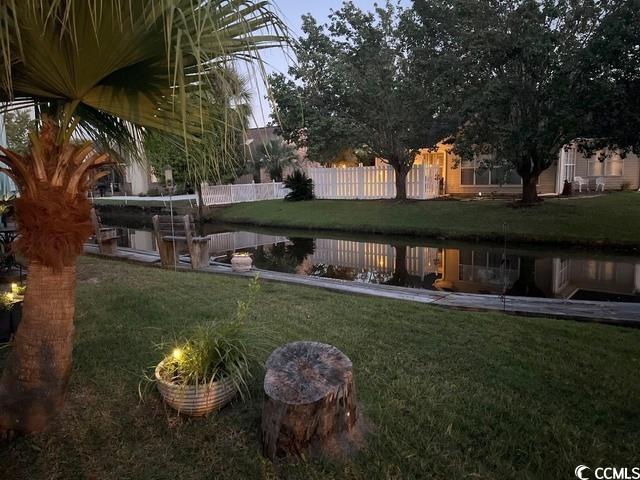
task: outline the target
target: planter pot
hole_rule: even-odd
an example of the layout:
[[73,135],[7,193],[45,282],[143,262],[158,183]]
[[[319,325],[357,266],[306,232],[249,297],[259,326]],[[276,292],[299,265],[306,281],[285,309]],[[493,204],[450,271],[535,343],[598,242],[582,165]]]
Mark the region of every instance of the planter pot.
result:
[[0,343],[9,341],[16,332],[21,319],[22,302],[20,301],[13,304],[11,308],[7,309],[0,309]]
[[232,381],[228,378],[223,379],[212,383],[196,386],[190,385],[180,385],[169,382],[161,378],[160,374],[164,361],[156,367],[155,374],[158,389],[165,402],[180,413],[191,416],[203,416],[208,414],[215,410],[219,410],[231,401],[235,397],[237,390]]
[[236,255],[234,254],[231,260],[232,270],[235,272],[247,272],[251,270],[252,264],[252,259],[250,256],[242,255]]

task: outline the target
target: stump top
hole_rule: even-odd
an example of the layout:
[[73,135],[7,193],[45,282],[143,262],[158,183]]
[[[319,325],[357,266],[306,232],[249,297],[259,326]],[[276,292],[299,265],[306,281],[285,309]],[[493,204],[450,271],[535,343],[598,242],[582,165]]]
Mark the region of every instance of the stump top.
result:
[[293,405],[313,403],[338,390],[352,376],[352,363],[349,358],[336,348],[330,345],[316,342],[293,342],[277,349],[272,353],[267,361],[264,388],[266,395],[275,400]]

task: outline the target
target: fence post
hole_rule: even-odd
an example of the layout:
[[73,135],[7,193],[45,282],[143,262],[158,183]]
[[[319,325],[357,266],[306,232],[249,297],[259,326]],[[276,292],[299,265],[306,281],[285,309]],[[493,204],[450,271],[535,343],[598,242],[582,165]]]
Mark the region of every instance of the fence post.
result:
[[332,198],[337,198],[338,196],[338,184],[337,186],[338,178],[338,168],[334,167],[330,169],[332,179],[331,186],[333,191],[332,192]]
[[394,196],[395,174],[395,170],[390,165],[386,165],[387,179],[387,193],[386,198],[393,198]]
[[277,193],[277,188],[275,180],[272,180],[273,188],[273,198],[276,199],[278,198]]
[[360,162],[358,167],[357,174],[357,180],[358,184],[357,197],[358,199],[362,199],[365,198],[365,173],[362,162],[361,164]]
[[234,190],[233,185],[229,185],[230,194],[231,202],[229,203],[235,203],[235,193],[234,195],[235,189]]
[[426,197],[425,193],[426,191],[425,187],[426,179],[425,166],[423,162],[419,167],[418,175],[419,183],[419,198],[421,199],[425,199]]

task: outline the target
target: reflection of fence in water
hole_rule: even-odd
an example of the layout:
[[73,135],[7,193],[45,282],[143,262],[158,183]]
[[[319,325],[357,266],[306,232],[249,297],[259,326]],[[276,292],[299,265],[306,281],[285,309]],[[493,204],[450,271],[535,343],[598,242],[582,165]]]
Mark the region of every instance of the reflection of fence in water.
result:
[[[396,252],[394,247],[390,245],[331,239],[318,239],[315,243],[315,249],[312,259],[313,263],[381,272],[392,273],[395,269]],[[422,247],[407,247],[406,267],[409,274],[421,277],[437,271],[439,266],[440,250],[436,248]]]
[[279,236],[267,235],[249,232],[224,232],[226,233],[213,234],[208,236],[210,253],[213,254],[225,253],[226,252],[258,247],[258,246],[271,245],[288,241],[287,237]]

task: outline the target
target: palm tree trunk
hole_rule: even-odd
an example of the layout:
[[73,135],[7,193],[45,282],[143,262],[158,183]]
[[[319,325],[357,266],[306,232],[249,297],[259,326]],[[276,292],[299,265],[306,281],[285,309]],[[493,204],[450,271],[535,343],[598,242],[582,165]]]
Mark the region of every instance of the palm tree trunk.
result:
[[24,298],[22,319],[17,331],[14,344],[0,382],[0,435],[13,432],[24,433],[39,431],[45,428],[62,407],[71,373],[74,328],[76,264],[63,267],[58,271],[32,260],[29,265],[27,290]]

